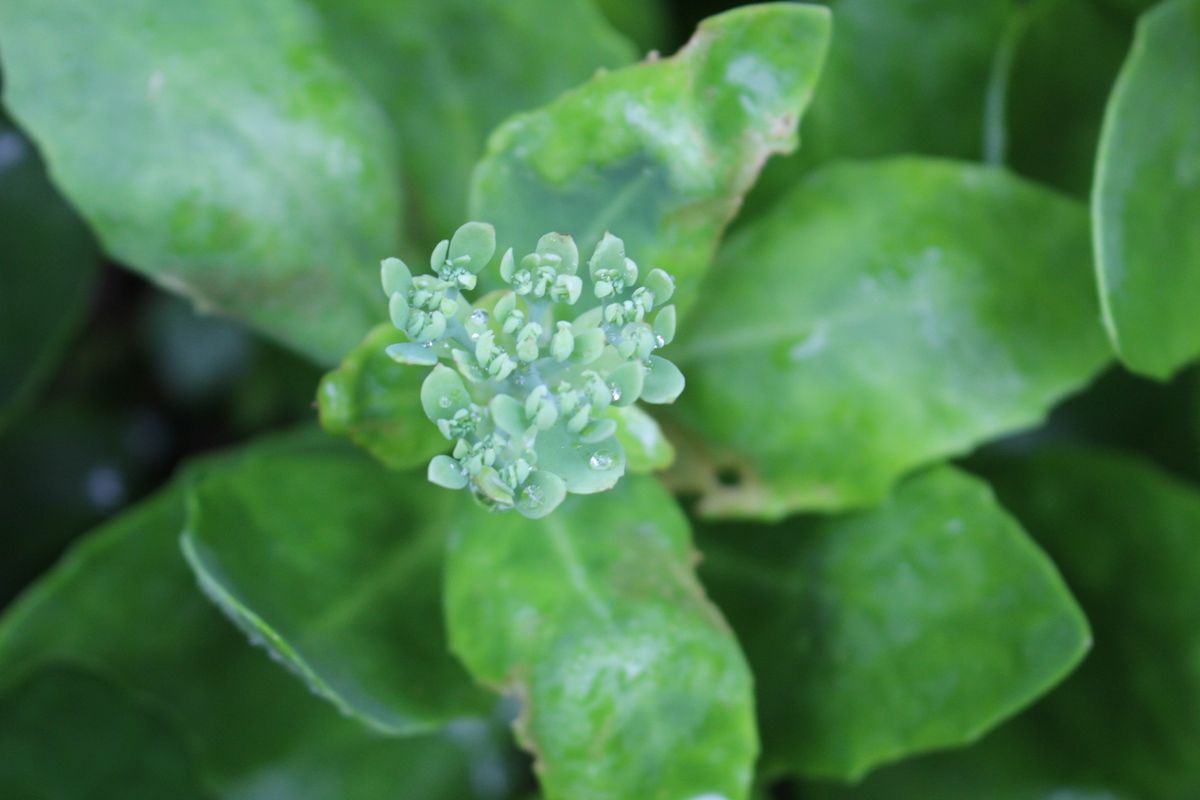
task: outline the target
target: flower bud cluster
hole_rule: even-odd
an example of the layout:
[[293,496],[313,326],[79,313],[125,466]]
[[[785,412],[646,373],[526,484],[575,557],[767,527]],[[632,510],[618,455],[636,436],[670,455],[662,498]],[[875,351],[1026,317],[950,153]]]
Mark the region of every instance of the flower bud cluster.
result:
[[542,235],[534,251],[517,260],[511,248],[502,255],[498,271],[508,289],[487,294],[472,304],[461,294],[477,287],[477,277],[495,255],[495,232],[491,225],[470,221],[434,249],[430,274],[414,275],[400,259],[390,258],[382,262],[382,281],[392,322],[408,339],[387,349],[398,363],[433,367],[421,388],[422,409],[454,447],[449,454],[436,456],[429,465],[430,481],[452,489],[467,488],[491,509],[516,509],[530,518],[547,515],[570,493],[592,493],[611,488],[624,472],[625,456],[617,439],[618,409],[640,400],[652,403],[672,403],[685,386],[683,376],[673,364],[655,353],[675,337],[675,307],[667,304],[675,288],[672,278],[660,268],[643,275],[618,238],[606,233],[588,260],[586,276],[580,274],[580,254],[571,236],[557,233]]

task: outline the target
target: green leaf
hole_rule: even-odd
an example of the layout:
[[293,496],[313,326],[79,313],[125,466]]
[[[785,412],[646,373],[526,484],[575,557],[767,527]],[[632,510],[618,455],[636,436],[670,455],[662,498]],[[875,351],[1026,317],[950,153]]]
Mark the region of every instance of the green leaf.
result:
[[924,800],[960,800],[964,798],[985,797],[989,800],[1147,800],[1143,797],[1125,793],[1093,777],[1071,777],[1063,768],[1064,762],[1041,748],[1037,742],[1025,735],[1029,732],[1021,717],[985,737],[981,742],[964,748],[913,759],[885,767],[854,786],[832,783],[805,783],[802,790],[805,800],[895,800],[899,798],[920,798]]
[[956,0],[836,0],[830,3],[833,17],[833,38],[821,82],[803,124],[803,146],[797,154],[770,163],[749,202],[752,209],[773,203],[815,165],[837,158],[857,158],[915,153],[973,159],[981,157],[983,144],[984,102],[993,65],[993,53],[1015,4],[1010,0],[975,0],[967,4]]
[[663,470],[670,466],[675,456],[674,448],[664,434],[657,421],[637,405],[623,407],[610,407],[606,413],[618,423],[616,438],[626,456],[626,472],[631,473],[639,473]]
[[1089,644],[1088,625],[1053,566],[998,504],[986,485],[947,466],[910,478],[879,508],[846,516],[798,518],[778,527],[712,528],[703,537],[705,580],[718,604],[726,610],[750,658],[758,688],[765,771],[855,780],[877,765],[925,750],[968,743],[1060,680],[1081,659]]
[[825,73],[804,125],[804,147],[796,155],[768,164],[759,187],[749,198],[747,216],[772,203],[816,165],[836,158],[910,154],[940,155],[1009,165],[1020,173],[1084,197],[1088,193],[1103,104],[1126,48],[1128,34],[1124,21],[1092,0],[984,0],[965,4],[951,0],[833,0],[834,36]]
[[984,154],[992,163],[1005,163],[1021,174],[1085,198],[1092,184],[1096,150],[1105,103],[1129,43],[1131,27],[1093,0],[1038,0],[1028,3],[1014,3],[1003,35],[997,44],[986,102]]
[[158,714],[144,707],[130,694],[89,673],[75,669],[58,667],[41,670],[0,696],[0,795],[9,798],[37,798],[69,800],[73,798],[124,798],[128,800],[199,800],[210,796],[202,790],[187,747],[179,732]]
[[82,322],[96,277],[97,255],[87,230],[53,189],[31,144],[0,117],[0,262],[5,266],[0,273],[0,430],[7,426],[22,407],[31,401],[49,377],[63,350]]
[[398,363],[387,354],[387,347],[405,338],[389,322],[377,327],[345,358],[340,367],[326,375],[321,381],[317,397],[321,423],[330,433],[346,436],[392,469],[406,469],[426,464],[433,456],[448,449],[448,443],[425,415],[420,399],[421,386],[429,370],[423,367]]
[[671,23],[667,0],[596,0],[596,4],[615,28],[633,41],[641,51],[646,52],[664,47],[670,39]]
[[589,0],[407,0],[399,4],[385,0],[312,0],[322,17],[336,55],[376,97],[388,114],[402,146],[404,178],[412,188],[413,213],[421,241],[411,251],[420,252],[447,235],[466,219],[466,193],[471,168],[482,153],[487,132],[512,113],[550,101],[561,92],[589,78],[599,68],[615,68],[633,61],[633,48],[609,27]]
[[[993,52],[1014,5],[1010,0],[985,0],[968,5],[948,0],[838,0],[832,3],[835,31],[827,71],[804,128],[805,144],[801,158],[813,163],[834,158],[879,156],[908,152],[968,158],[980,155],[983,139],[983,102],[992,68]],[[920,58],[914,56],[914,47],[919,47]]]
[[1106,326],[1120,360],[1135,372],[1163,380],[1200,354],[1200,326],[1195,313],[1200,304],[1200,178],[1200,0],[1169,0],[1140,18],[1133,47],[1122,69],[1105,114],[1092,207],[1097,272]]
[[[1004,504],[1012,509],[1060,566],[1066,578],[1095,625],[1096,650],[1076,675],[1036,708],[1026,731],[1042,732],[1036,740],[1078,775],[1096,775],[1140,798],[1200,796],[1200,619],[1200,608],[1193,598],[1200,581],[1200,490],[1136,459],[1083,450],[1066,450],[992,465],[986,470]],[[1071,731],[1070,743],[1051,735],[1051,731]]]
[[[183,484],[178,482],[88,536],[0,618],[0,672],[8,681],[59,661],[86,666],[123,688],[133,690],[186,734],[216,795],[231,800],[378,800],[405,786],[405,797],[415,800],[457,800],[474,797],[468,780],[466,754],[443,735],[400,739],[381,738],[316,697],[241,635],[203,596],[179,549],[178,536],[184,525]],[[282,456],[292,451],[305,452],[312,446],[309,436],[279,438],[253,445],[252,452]],[[192,474],[214,473],[237,464],[236,453],[190,467]],[[112,739],[82,737],[80,741],[98,752]]]
[[1200,491],[1135,458],[1073,447],[980,463],[1006,506],[1013,509],[1056,562],[1095,626],[1095,648],[1077,671],[1048,696],[971,747],[887,767],[853,789],[805,787],[804,797],[858,800],[918,797],[934,800],[986,797],[1001,800],[1060,800],[1064,798],[1143,800],[1195,797],[1200,792],[1200,668],[1194,656],[1200,646],[1200,612],[1193,597],[1200,580]]
[[829,166],[805,180],[770,213],[741,230],[723,251],[692,318],[682,332],[674,357],[687,375],[688,387],[671,411],[719,451],[715,459],[736,469],[737,486],[711,476],[691,486],[705,492],[701,514],[777,518],[798,509],[833,509],[876,503],[903,472],[1037,422],[1057,399],[1083,386],[1108,359],[1091,283],[1086,215],[1079,205],[997,170],[946,161],[914,158]]
[[534,522],[514,514],[492,515],[466,504],[452,521],[446,573],[446,608],[452,647],[480,682],[517,694],[524,706],[517,726],[519,738],[535,755],[545,797],[668,800],[705,797],[745,798],[757,745],[752,704],[751,677],[734,637],[695,579],[688,525],[668,494],[653,479],[629,475],[609,494],[569,498],[549,517]]
[[623,238],[630,256],[640,264],[664,268],[677,279],[681,308],[692,299],[723,230],[769,155],[795,148],[797,123],[817,80],[829,33],[829,13],[818,7],[778,3],[737,9],[706,20],[686,47],[670,59],[651,59],[627,69],[601,75],[538,110],[514,117],[496,131],[472,178],[471,217],[495,223],[502,247],[529,248],[546,228],[572,234],[582,252],[590,252],[608,229]]
[[399,208],[387,123],[370,99],[330,60],[310,12],[293,0],[266,0],[252,8],[237,0],[193,3],[182,0],[118,0],[100,7],[63,0],[13,0],[0,6],[0,49],[4,59],[6,103],[40,147],[57,184],[91,225],[109,254],[170,290],[183,293],[202,305],[233,313],[317,360],[332,362],[358,342],[378,315],[375,264],[395,247]]
[[428,487],[424,471],[394,473],[335,440],[321,440],[304,450],[283,454],[247,452],[235,466],[198,479],[189,493],[184,551],[204,590],[229,617],[305,680],[314,692],[382,732],[405,734],[425,730],[454,718],[487,710],[487,703],[449,653],[439,625],[441,563],[446,521],[445,494]]

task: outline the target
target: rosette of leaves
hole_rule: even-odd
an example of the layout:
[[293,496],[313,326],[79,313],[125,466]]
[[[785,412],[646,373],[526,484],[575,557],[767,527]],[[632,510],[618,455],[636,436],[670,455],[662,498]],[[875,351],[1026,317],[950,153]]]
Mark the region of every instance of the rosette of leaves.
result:
[[580,254],[572,236],[550,232],[540,238],[534,251],[519,259],[508,248],[498,265],[501,278],[511,288],[486,294],[472,305],[462,293],[476,288],[478,275],[492,260],[496,250],[495,228],[483,222],[468,222],[433,250],[430,274],[414,274],[399,258],[382,261],[382,281],[392,322],[408,339],[387,347],[388,354],[399,363],[433,367],[420,389],[423,411],[453,445],[451,453],[434,456],[427,471],[431,482],[452,489],[468,488],[486,506],[500,510],[513,508],[533,519],[550,513],[569,493],[588,494],[610,489],[625,472],[625,456],[616,436],[618,425],[614,410],[637,402],[672,403],[681,393],[685,380],[675,365],[656,353],[675,337],[675,306],[666,304],[674,290],[674,280],[662,269],[651,269],[643,276],[618,237],[606,233],[588,260],[586,276],[579,274]]

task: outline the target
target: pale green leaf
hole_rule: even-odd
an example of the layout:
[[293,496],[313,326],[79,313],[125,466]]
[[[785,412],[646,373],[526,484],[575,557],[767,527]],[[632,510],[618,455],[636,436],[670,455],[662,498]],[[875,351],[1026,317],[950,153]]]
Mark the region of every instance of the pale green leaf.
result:
[[735,640],[695,578],[688,525],[670,496],[651,478],[628,475],[611,493],[569,498],[545,520],[530,520],[512,513],[492,515],[466,503],[452,520],[446,575],[446,608],[452,648],[479,680],[494,688],[515,693],[522,705],[517,734],[532,752],[548,800],[671,800],[706,797],[742,800],[748,792],[757,747],[750,674]]
[[311,12],[297,0],[265,0],[252,5],[236,0],[116,0],[101,6],[64,0],[11,0],[0,6],[0,46],[5,76],[5,102],[42,151],[55,182],[94,229],[107,253],[168,289],[239,317],[321,362],[333,362],[361,339],[378,314],[376,263],[395,248],[400,209],[387,122],[369,97],[331,60]]
[[583,252],[590,252],[607,230],[624,239],[628,255],[645,268],[661,267],[677,279],[681,307],[693,298],[722,232],[768,156],[795,148],[797,124],[817,81],[829,34],[829,15],[820,7],[777,3],[733,10],[704,21],[688,45],[669,60],[654,58],[628,68],[601,75],[538,110],[513,117],[494,133],[472,179],[471,217],[494,222],[503,248],[528,249],[547,228],[571,234]]

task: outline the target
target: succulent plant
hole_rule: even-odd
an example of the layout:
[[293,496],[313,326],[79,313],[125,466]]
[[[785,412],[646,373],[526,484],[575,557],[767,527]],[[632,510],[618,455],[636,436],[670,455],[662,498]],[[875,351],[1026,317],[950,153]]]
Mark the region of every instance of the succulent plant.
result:
[[387,353],[399,363],[432,367],[421,388],[422,409],[454,447],[431,461],[427,472],[431,482],[452,489],[468,488],[486,506],[499,510],[514,508],[528,517],[543,517],[560,504],[568,492],[584,494],[610,489],[624,473],[625,456],[616,437],[619,409],[640,400],[651,403],[672,403],[684,388],[684,377],[675,365],[656,353],[675,337],[675,306],[666,304],[675,289],[672,277],[660,268],[644,273],[626,254],[622,240],[606,232],[587,262],[587,275],[579,275],[580,255],[572,236],[550,232],[540,238],[534,251],[517,260],[511,247],[501,257],[498,274],[510,288],[485,294],[473,304],[465,298],[496,253],[495,230],[490,224],[469,221],[433,250],[430,274],[414,274],[399,258],[382,261],[382,281],[392,322],[408,339],[388,347]]

